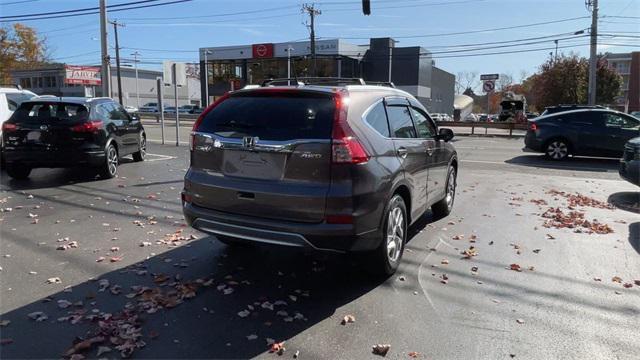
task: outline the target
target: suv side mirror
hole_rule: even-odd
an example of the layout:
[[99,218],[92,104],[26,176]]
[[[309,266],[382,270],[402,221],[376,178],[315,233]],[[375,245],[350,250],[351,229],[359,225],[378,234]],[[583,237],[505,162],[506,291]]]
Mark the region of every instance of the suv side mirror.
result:
[[136,113],[132,114],[130,114],[131,123],[132,122],[139,122],[140,120],[140,118],[138,114]]
[[439,132],[436,138],[439,140],[443,140],[446,142],[450,141],[454,136],[454,134],[452,130],[448,128],[441,128],[440,127]]

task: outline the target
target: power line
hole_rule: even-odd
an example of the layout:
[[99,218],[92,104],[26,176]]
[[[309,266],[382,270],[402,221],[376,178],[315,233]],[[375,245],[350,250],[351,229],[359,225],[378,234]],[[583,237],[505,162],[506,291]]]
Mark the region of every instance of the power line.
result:
[[[274,15],[268,16],[247,18],[220,20],[212,21],[208,21],[205,23],[183,22],[173,23],[169,23],[161,22],[163,23],[153,22],[146,22],[132,23],[128,21],[127,24],[131,26],[155,25],[170,26],[193,25],[200,25],[207,24],[205,25],[213,24],[234,22],[247,21],[253,21],[257,20],[279,18],[286,17],[296,15],[300,15],[298,11],[295,13],[290,13],[279,15]],[[192,18],[200,18],[199,16]]]
[[282,6],[278,7],[247,11],[231,13],[213,14],[202,15],[194,16],[170,17],[162,17],[140,18],[123,18],[123,20],[177,20],[184,19],[205,18],[231,16],[250,14],[257,13],[261,13],[279,10],[298,8],[300,7],[297,5],[292,5],[288,6]]
[[[460,35],[493,31],[507,30],[511,29],[538,26],[551,24],[565,22],[573,21],[582,19],[591,18],[588,16],[583,16],[579,17],[569,18],[542,22],[534,23],[504,27],[476,30],[457,32],[446,33],[432,34],[414,35],[402,36],[389,36],[394,39],[413,38],[430,37],[447,36]],[[352,39],[356,40],[369,39],[368,37],[340,37],[343,39]]]
[[[5,19],[25,17],[34,17],[52,15],[71,13],[88,11],[93,10],[99,10],[99,7],[93,7],[91,8],[86,8],[67,10],[53,12],[49,12],[28,14],[15,15],[5,16],[0,16],[0,19]],[[139,4],[141,3],[156,2],[161,0],[142,0],[128,3],[118,4],[107,6],[107,8],[112,8],[125,6]]]
[[26,3],[39,1],[41,0],[23,0],[21,1],[17,1],[6,3],[0,3],[0,6],[12,5]]
[[[99,14],[99,11],[91,11],[93,12],[78,13],[59,15],[40,17],[35,17],[23,19],[0,20],[0,23],[7,22],[22,22],[40,20],[44,20],[58,18],[62,18],[78,16],[84,16],[88,15]],[[135,6],[126,8],[110,10],[110,12],[114,12],[132,10],[160,6],[169,5],[187,2],[194,1],[192,0],[175,0],[167,2],[163,3]]]

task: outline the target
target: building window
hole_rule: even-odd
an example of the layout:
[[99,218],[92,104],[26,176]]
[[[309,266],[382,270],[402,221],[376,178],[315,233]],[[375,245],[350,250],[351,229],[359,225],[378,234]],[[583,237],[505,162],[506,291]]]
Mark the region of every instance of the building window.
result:
[[20,79],[20,85],[24,88],[31,88],[31,78],[24,78]]

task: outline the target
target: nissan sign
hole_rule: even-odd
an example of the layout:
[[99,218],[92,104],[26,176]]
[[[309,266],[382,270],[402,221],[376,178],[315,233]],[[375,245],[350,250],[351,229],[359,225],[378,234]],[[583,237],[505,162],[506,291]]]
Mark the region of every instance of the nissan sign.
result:
[[272,58],[274,54],[274,45],[270,43],[266,44],[256,44],[252,45],[252,52],[253,58]]

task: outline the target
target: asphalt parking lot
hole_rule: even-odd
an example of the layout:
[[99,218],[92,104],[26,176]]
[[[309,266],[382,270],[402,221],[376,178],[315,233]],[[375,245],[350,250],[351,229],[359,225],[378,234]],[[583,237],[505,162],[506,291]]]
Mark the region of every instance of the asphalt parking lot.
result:
[[[0,318],[0,358],[53,358],[78,352],[88,357],[119,358],[123,355],[138,358],[271,358],[279,356],[268,352],[270,341],[285,342],[284,358],[319,359],[378,358],[370,351],[373,344],[391,344],[387,358],[454,359],[636,359],[640,351],[640,215],[630,204],[640,200],[640,188],[619,179],[616,160],[577,158],[560,164],[521,151],[522,139],[457,137],[455,143],[461,160],[457,197],[452,215],[436,221],[428,212],[413,227],[398,274],[386,279],[371,277],[357,257],[302,252],[284,248],[251,247],[230,249],[208,236],[184,226],[179,195],[188,162],[188,148],[152,143],[148,160],[142,163],[124,162],[116,179],[98,180],[78,170],[35,170],[28,182],[16,182],[1,174],[0,215]],[[567,229],[542,216],[550,208],[582,213],[590,225]],[[101,348],[97,334],[106,332],[123,340],[120,348]],[[345,315],[354,315],[355,322],[340,325]]]

